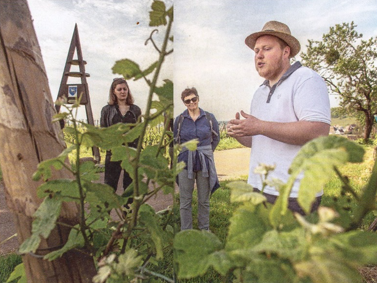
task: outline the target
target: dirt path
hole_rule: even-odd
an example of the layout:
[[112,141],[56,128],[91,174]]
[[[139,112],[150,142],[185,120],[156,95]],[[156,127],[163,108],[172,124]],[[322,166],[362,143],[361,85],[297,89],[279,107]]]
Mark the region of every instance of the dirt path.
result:
[[[234,179],[240,176],[244,176],[248,175],[248,169],[250,149],[244,148],[236,149],[215,152],[215,160],[217,172],[220,180]],[[0,242],[1,242],[15,234],[16,232],[15,226],[13,222],[13,216],[6,204],[3,184],[0,182]],[[157,196],[149,200],[148,203],[157,211],[164,209],[173,203],[172,195],[164,195],[161,191]],[[17,240],[15,237],[0,246],[0,255],[1,255],[16,251],[19,245]],[[122,188],[118,188],[117,193],[121,193]],[[101,174],[101,182],[103,182],[103,174]]]

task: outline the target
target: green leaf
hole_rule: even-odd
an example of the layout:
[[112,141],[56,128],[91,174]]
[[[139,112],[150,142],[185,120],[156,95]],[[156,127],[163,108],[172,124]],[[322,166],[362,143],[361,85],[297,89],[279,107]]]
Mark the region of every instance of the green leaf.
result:
[[69,115],[69,113],[65,112],[61,112],[56,114],[53,116],[53,118],[52,122],[56,122],[63,119],[63,120],[67,118]]
[[363,189],[360,202],[356,209],[355,216],[356,221],[357,221],[363,217],[368,211],[376,209],[376,205],[375,198],[377,190],[377,158],[372,169],[372,173],[368,182],[368,183],[364,189]]
[[196,139],[192,140],[191,140],[180,145],[183,149],[184,147],[191,151],[195,151],[197,149],[197,145],[199,141]]
[[134,77],[134,79],[135,81],[141,78],[145,77],[151,73],[156,69],[158,65],[158,61],[156,61],[145,70],[143,71],[139,74]]
[[225,185],[231,189],[231,199],[230,197],[231,202],[249,202],[254,205],[257,205],[265,201],[266,201],[266,197],[261,194],[262,193],[255,192],[253,191],[253,187],[245,182],[241,181],[234,181],[236,182],[227,183],[229,184]]
[[237,209],[234,213],[230,220],[229,232],[228,234],[226,248],[227,251],[232,250],[243,249],[247,249],[252,247],[261,241],[264,233],[270,229],[268,221],[267,209],[261,205],[255,206],[247,203]]
[[78,185],[76,180],[63,179],[48,181],[39,186],[37,193],[38,197],[42,198],[52,196],[61,201],[74,201],[78,202],[80,197]]
[[137,251],[133,249],[130,249],[123,254],[121,254],[118,258],[118,264],[115,264],[115,269],[116,273],[121,274],[123,274],[127,276],[133,276],[135,272],[135,271],[142,263],[142,258],[144,258],[140,255],[139,257]]
[[331,259],[331,255],[325,254],[321,256],[313,256],[310,260],[297,263],[294,267],[299,277],[309,277],[313,283],[338,283],[340,282],[345,283],[349,283],[362,282],[360,274],[357,270],[353,268],[343,261]]
[[230,269],[234,267],[235,267],[235,263],[228,253],[223,250],[219,251],[216,251],[209,255],[209,260],[211,263],[214,269],[220,274],[224,276],[225,276]]
[[84,180],[88,182],[96,181],[100,178],[96,167],[94,162],[92,161],[87,161],[80,163],[80,177]]
[[272,208],[269,215],[269,219],[271,224],[275,229],[277,228],[285,221],[291,222],[292,221],[288,221],[293,218],[293,214],[288,210],[288,200],[291,190],[292,185],[294,181],[294,178],[290,178],[285,186],[281,187],[279,191],[279,195],[272,207]]
[[351,232],[334,235],[330,240],[330,243],[333,244],[336,248],[341,250],[341,257],[350,263],[353,262],[358,265],[377,264],[377,233],[373,232],[365,231],[351,231]]
[[46,260],[52,261],[60,257],[65,253],[72,249],[84,247],[85,242],[81,232],[77,230],[80,227],[77,225],[74,227],[77,229],[71,229],[68,239],[64,246],[60,249],[47,254],[44,258]]
[[[101,128],[99,129],[97,128],[93,129],[94,132],[99,135],[99,139],[95,141],[99,142],[95,145],[103,149],[108,150],[115,146],[119,146],[123,144],[124,142],[124,136],[123,138],[124,133],[129,131],[131,127],[131,124],[128,124],[118,123],[108,127]],[[92,131],[90,128],[88,132]]]
[[164,80],[164,85],[161,87],[156,87],[154,91],[158,96],[159,97],[159,101],[165,105],[168,104],[173,103],[173,100],[174,86],[172,81],[167,79],[168,80]]
[[118,60],[112,68],[113,73],[122,75],[126,80],[130,79],[134,77],[139,76],[143,73],[142,72],[138,64],[128,59],[121,59],[123,60]]
[[98,145],[101,143],[103,138],[100,131],[99,132],[98,128],[89,124],[84,124],[87,129],[82,135],[82,139],[81,144],[82,146],[91,147]]
[[163,232],[156,219],[155,215],[155,211],[148,205],[142,205],[140,208],[139,212],[140,218],[140,222],[143,223],[149,232],[151,238],[154,243],[156,251],[156,258],[158,259],[162,259],[163,257]]
[[176,251],[176,260],[179,265],[178,278],[190,278],[202,275],[206,272],[211,265],[219,266],[219,260],[218,256],[211,256],[214,252],[218,251],[222,248],[222,244],[218,238],[213,234],[205,231],[189,230],[178,232],[174,239],[174,248]]
[[51,169],[52,167],[58,170],[62,169],[64,165],[64,162],[66,158],[66,156],[58,156],[58,157],[46,160],[39,163],[37,167],[37,171],[33,174],[33,177],[32,177],[34,181],[39,181],[42,177],[43,176],[44,181],[48,180],[52,175],[52,171]]
[[148,146],[142,151],[140,159],[140,164],[149,178],[156,178],[158,174],[159,171],[162,171],[168,168],[168,161],[162,154],[158,154],[159,150],[159,146]]
[[293,263],[304,259],[310,247],[306,240],[305,230],[301,228],[296,228],[291,231],[287,232],[279,232],[275,230],[267,231],[264,235],[262,241],[251,249],[254,252],[262,254],[262,253],[269,254],[276,254],[280,258],[290,259]]
[[143,130],[144,126],[144,123],[140,123],[138,124],[127,132],[127,133],[124,134],[126,143],[127,142],[132,142],[138,138],[141,134]]
[[104,213],[112,209],[121,207],[123,203],[123,198],[115,193],[113,189],[109,186],[105,184],[89,182],[84,182],[83,185],[86,191],[86,200],[90,205],[90,211],[93,213],[97,212],[100,214]]
[[152,11],[150,13],[149,11],[150,17],[150,21],[149,25],[152,26],[156,26],[165,25],[167,24],[166,17],[167,13],[166,12],[166,7],[164,2],[155,0],[152,4],[151,9],[152,7]]
[[305,173],[303,178],[300,183],[300,187],[298,197],[298,202],[307,213],[309,213],[311,205],[317,193],[322,190],[324,185],[328,182],[332,175],[333,169],[335,167],[344,164],[348,161],[353,163],[362,162],[365,151],[362,147],[342,137],[331,135],[331,136],[318,138],[304,145],[293,161],[289,170],[291,174],[290,182],[297,177],[300,172],[304,171]]
[[27,283],[27,279],[25,270],[24,265],[23,263],[19,263],[15,268],[6,282],[7,283],[11,283],[15,281],[13,280],[18,280],[15,282],[20,283]]
[[[251,261],[246,268],[245,282],[264,282],[273,283],[292,282],[296,282],[297,277],[293,268],[289,261],[273,257],[274,258],[266,258],[255,257]],[[258,279],[253,279],[256,277]],[[303,280],[299,282],[304,282]]]
[[20,247],[20,252],[23,253],[35,252],[37,249],[41,240],[40,237],[47,239],[50,234],[52,230],[56,225],[56,221],[60,214],[61,205],[61,201],[54,198],[45,198],[37,210],[34,214],[35,219],[32,224],[32,236],[23,242]]

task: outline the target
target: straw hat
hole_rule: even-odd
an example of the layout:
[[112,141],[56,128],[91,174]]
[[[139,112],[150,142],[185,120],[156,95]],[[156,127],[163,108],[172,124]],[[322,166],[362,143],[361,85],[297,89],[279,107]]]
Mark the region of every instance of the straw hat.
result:
[[245,42],[250,48],[254,50],[255,45],[256,41],[260,36],[265,35],[270,35],[275,36],[287,43],[291,50],[290,56],[293,57],[299,53],[300,49],[300,43],[296,38],[292,36],[289,28],[286,24],[276,21],[268,21],[263,27],[262,31],[250,34],[245,40]]

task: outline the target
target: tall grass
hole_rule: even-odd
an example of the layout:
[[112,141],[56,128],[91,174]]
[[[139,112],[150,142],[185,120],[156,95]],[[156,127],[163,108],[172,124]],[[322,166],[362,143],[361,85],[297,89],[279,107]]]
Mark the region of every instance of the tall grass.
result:
[[22,260],[21,256],[14,254],[8,254],[10,255],[2,256],[0,258],[0,281],[1,283],[6,282],[13,270],[16,266],[22,262]]

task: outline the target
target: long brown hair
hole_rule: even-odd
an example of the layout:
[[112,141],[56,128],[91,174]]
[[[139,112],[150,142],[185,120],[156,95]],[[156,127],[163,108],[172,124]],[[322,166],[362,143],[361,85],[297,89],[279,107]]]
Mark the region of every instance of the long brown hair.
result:
[[115,78],[112,83],[109,92],[109,99],[108,104],[111,105],[118,104],[117,98],[115,94],[114,95],[114,91],[117,85],[122,84],[126,84],[128,91],[128,95],[126,101],[127,105],[131,105],[134,103],[134,99],[130,89],[127,82],[124,78]]

